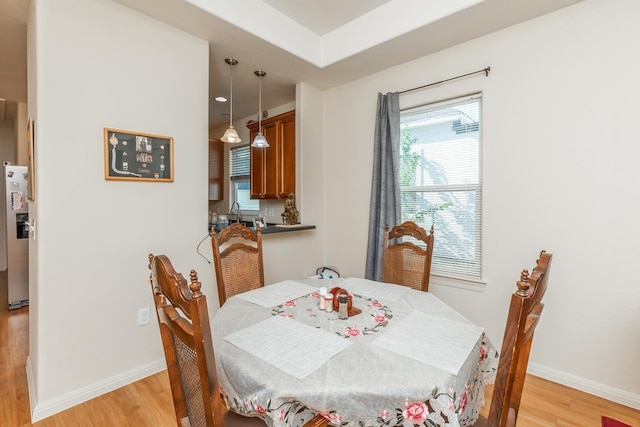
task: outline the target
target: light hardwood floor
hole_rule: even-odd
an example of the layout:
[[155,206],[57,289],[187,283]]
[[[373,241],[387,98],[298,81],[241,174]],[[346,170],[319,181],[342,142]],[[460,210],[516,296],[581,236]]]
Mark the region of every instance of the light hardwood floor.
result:
[[[7,310],[6,272],[0,272],[0,427],[20,427],[33,425],[37,427],[172,427],[176,425],[167,375],[165,371],[96,398],[33,424],[30,421],[30,409],[25,366],[28,353],[28,307],[12,311]],[[525,385],[517,427],[601,427],[600,416],[605,415],[636,427],[640,427],[640,411],[636,410],[529,375]],[[485,391],[490,396],[491,388]],[[490,407],[485,404],[485,412]]]

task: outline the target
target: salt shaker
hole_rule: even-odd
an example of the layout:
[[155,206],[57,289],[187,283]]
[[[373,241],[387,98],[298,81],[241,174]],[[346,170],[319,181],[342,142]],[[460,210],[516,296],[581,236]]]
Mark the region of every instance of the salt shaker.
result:
[[332,293],[328,292],[327,292],[325,296],[325,311],[329,313],[333,311],[333,299],[334,295]]
[[338,315],[339,319],[347,319],[348,317],[348,299],[347,295],[341,294],[339,296],[339,308]]
[[327,288],[325,287],[320,287],[319,292],[319,309],[321,310],[325,310],[325,298],[327,294]]

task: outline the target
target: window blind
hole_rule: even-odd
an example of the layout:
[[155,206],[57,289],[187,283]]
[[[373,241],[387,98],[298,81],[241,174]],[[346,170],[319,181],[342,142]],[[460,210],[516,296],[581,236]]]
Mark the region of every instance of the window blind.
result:
[[248,144],[243,146],[235,147],[230,149],[230,180],[245,179],[250,178],[250,148]]
[[431,272],[442,275],[482,278],[482,236],[481,223],[482,201],[481,166],[481,94],[470,96],[413,108],[401,112],[400,180],[402,211],[402,219],[416,222],[427,230],[434,226],[435,240]]

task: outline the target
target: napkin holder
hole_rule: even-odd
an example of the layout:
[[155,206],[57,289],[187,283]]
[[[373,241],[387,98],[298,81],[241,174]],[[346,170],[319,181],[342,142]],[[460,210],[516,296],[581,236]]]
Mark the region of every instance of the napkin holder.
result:
[[347,295],[347,313],[349,317],[354,316],[362,312],[359,308],[353,307],[352,300],[352,295],[345,289],[339,287],[335,287],[330,290],[330,293],[334,295],[333,302],[333,310],[337,312],[339,309],[339,295],[342,294]]

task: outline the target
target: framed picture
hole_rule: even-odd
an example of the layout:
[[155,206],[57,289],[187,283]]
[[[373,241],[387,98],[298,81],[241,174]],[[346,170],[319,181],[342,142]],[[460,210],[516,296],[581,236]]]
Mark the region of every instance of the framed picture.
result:
[[28,195],[28,199],[31,201],[35,201],[35,136],[34,121],[30,116],[28,119],[27,130],[28,166],[28,187],[27,191]]
[[173,182],[173,137],[108,128],[104,128],[104,161],[105,180],[153,181],[158,182]]

